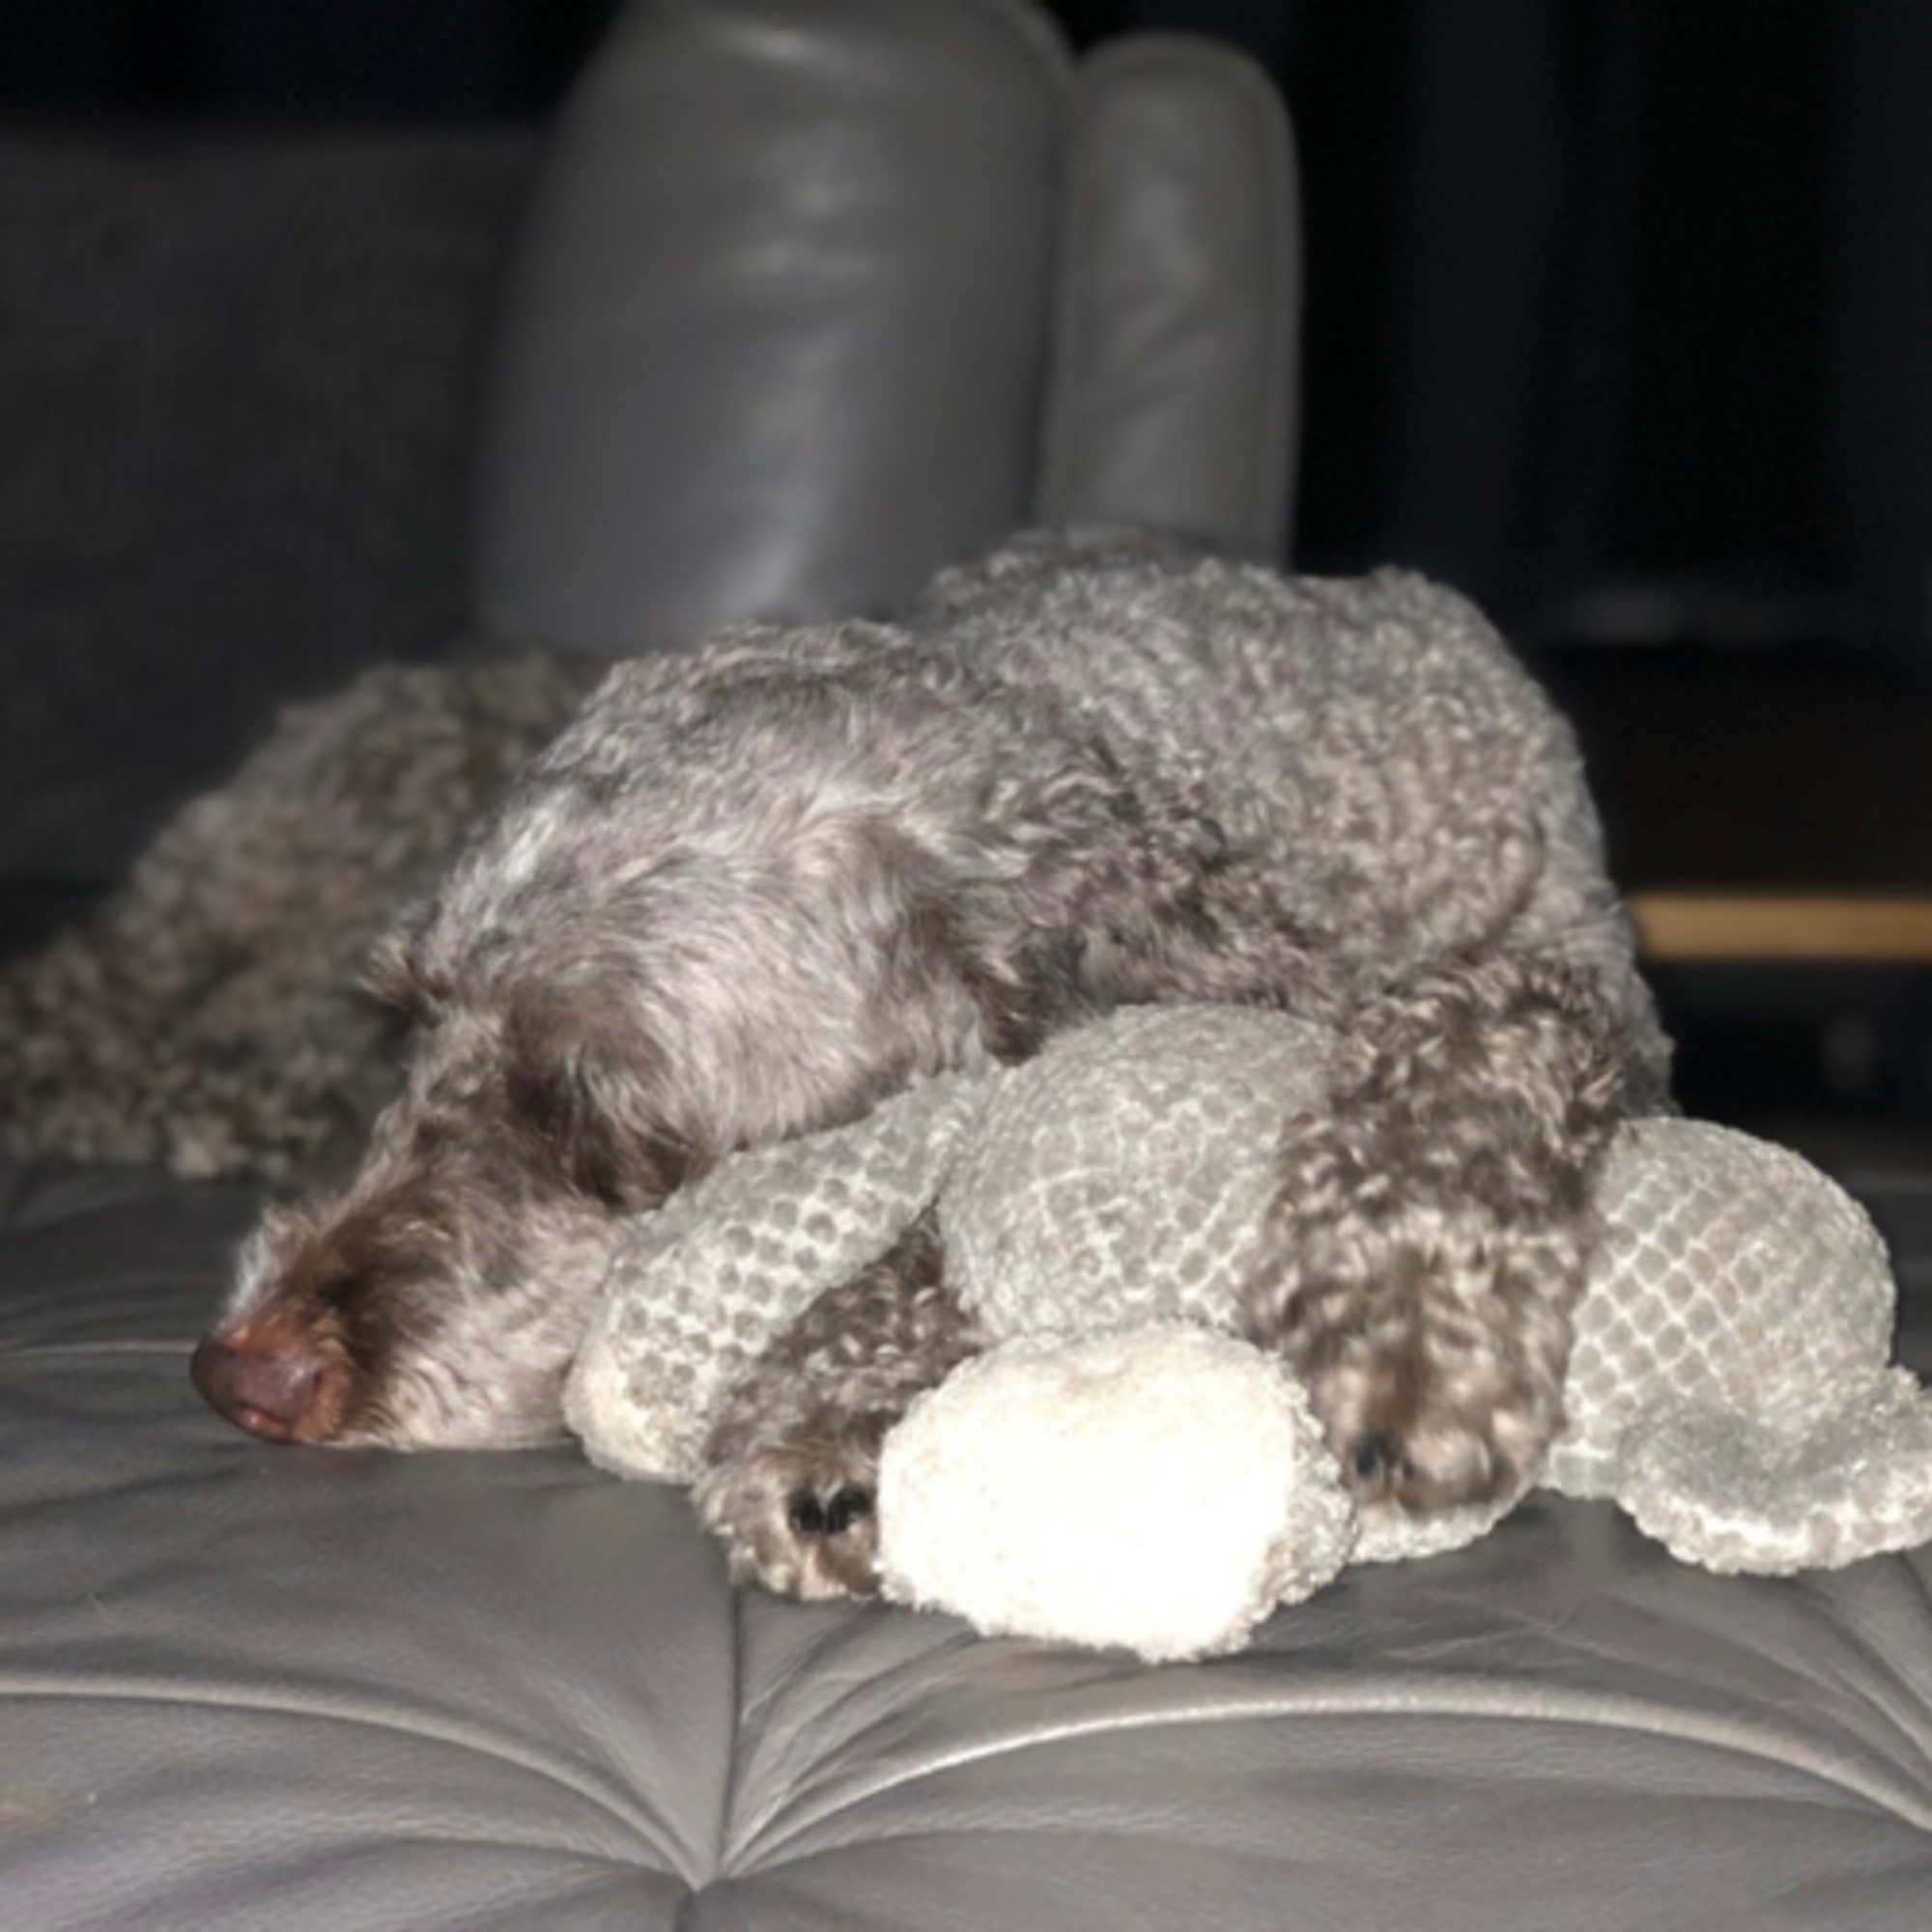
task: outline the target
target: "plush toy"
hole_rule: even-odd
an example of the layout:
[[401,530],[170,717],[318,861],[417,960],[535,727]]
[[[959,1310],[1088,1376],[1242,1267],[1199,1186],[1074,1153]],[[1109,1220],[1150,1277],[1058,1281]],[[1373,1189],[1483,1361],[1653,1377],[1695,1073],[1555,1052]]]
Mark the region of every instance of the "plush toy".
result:
[[[764,1344],[817,1293],[879,1256],[921,1211],[936,1212],[950,1273],[995,1343],[916,1405],[885,1442],[879,1497],[882,1568],[889,1596],[963,1614],[980,1628],[1183,1658],[1236,1646],[1274,1605],[1306,1598],[1351,1560],[1388,1560],[1461,1546],[1487,1530],[1502,1508],[1358,1518],[1304,1397],[1284,1367],[1224,1332],[1271,1192],[1271,1153],[1286,1116],[1321,1105],[1332,1038],[1309,1024],[1230,1008],[1127,1010],[1067,1036],[1016,1070],[931,1081],[851,1126],[733,1159],[629,1231],[567,1394],[567,1412],[593,1459],[622,1474],[685,1480],[696,1474],[710,1407]],[[1599,1188],[1605,1230],[1580,1312],[1567,1392],[1569,1419],[1542,1479],[1567,1495],[1613,1497],[1676,1555],[1716,1570],[1776,1573],[1834,1565],[1932,1538],[1932,1399],[1889,1360],[1894,1292],[1883,1242],[1859,1207],[1798,1155],[1708,1123],[1655,1119],[1624,1130]]]

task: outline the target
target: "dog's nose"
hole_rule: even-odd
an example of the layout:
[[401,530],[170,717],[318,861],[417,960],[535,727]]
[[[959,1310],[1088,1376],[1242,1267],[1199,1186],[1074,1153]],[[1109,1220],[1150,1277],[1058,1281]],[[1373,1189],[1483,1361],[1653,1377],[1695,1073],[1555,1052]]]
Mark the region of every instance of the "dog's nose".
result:
[[199,1344],[190,1362],[190,1377],[197,1390],[217,1413],[252,1435],[274,1441],[301,1440],[314,1417],[323,1384],[323,1365],[317,1354],[298,1341],[283,1337],[228,1341],[212,1334]]

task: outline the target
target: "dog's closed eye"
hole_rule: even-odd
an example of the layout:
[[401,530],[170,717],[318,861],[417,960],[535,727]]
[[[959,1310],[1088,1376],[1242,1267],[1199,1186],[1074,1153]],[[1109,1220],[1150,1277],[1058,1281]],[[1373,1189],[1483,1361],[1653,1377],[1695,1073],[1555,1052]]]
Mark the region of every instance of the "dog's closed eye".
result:
[[505,1089],[511,1113],[568,1186],[616,1212],[640,1212],[655,1208],[709,1162],[701,1151],[665,1120],[660,1103],[666,1081],[663,1056],[621,1007],[593,993],[576,996],[557,993],[534,997],[517,1008],[506,1026]]

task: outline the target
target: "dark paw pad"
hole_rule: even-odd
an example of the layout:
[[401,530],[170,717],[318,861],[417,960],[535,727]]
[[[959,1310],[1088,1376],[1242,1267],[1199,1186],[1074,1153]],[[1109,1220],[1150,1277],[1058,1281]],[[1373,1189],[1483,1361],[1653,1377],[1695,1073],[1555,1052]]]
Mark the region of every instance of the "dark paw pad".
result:
[[733,1578],[808,1599],[874,1596],[877,1592],[876,1456],[867,1441],[849,1434],[834,1442],[818,1437],[760,1448],[714,1466],[695,1485],[694,1498],[703,1522],[726,1544]]
[[1425,1516],[1455,1508],[1497,1501],[1522,1486],[1514,1467],[1502,1459],[1481,1420],[1436,1414],[1425,1409],[1398,1427],[1385,1418],[1344,1437],[1338,1449],[1347,1478],[1362,1505],[1391,1504],[1411,1515]]
[[808,1539],[833,1539],[846,1534],[854,1525],[870,1518],[874,1507],[870,1491],[850,1484],[838,1490],[827,1499],[810,1492],[799,1492],[788,1502],[787,1520],[795,1534]]

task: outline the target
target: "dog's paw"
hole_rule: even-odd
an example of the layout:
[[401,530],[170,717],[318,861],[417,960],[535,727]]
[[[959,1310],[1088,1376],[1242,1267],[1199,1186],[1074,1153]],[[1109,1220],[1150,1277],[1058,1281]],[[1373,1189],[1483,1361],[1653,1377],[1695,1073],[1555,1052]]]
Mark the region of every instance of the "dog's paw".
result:
[[1362,1508],[1393,1507],[1412,1516],[1427,1516],[1469,1505],[1512,1502],[1532,1484],[1561,1425],[1560,1364],[1536,1366],[1515,1358],[1517,1350],[1465,1345],[1436,1357],[1425,1337],[1410,1337],[1406,1348],[1367,1335],[1330,1331],[1291,1338],[1286,1349],[1350,1488]]
[[868,1597],[878,1593],[876,1497],[878,1451],[885,1424],[862,1417],[835,1435],[817,1435],[791,1443],[761,1447],[709,1469],[694,1487],[694,1501],[702,1522],[724,1544],[733,1580],[810,1600]]

